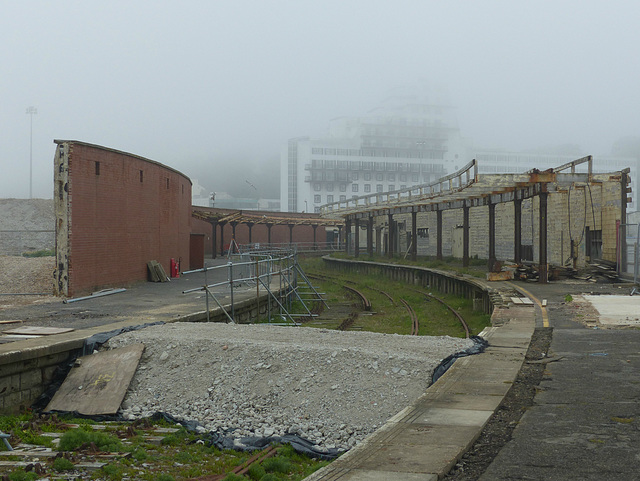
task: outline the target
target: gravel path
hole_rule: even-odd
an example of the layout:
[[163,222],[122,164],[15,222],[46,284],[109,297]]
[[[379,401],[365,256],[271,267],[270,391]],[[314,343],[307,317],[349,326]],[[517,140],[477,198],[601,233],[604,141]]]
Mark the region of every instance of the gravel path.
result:
[[107,347],[114,348],[137,342],[145,343],[146,349],[123,404],[123,415],[130,419],[147,416],[156,411],[167,412],[180,419],[197,420],[209,431],[232,430],[233,437],[299,434],[321,447],[349,449],[423,393],[429,384],[434,368],[447,356],[472,346],[472,341],[458,338],[388,335],[365,332],[347,332],[318,329],[270,326],[191,323],[173,323],[123,334],[110,340]]

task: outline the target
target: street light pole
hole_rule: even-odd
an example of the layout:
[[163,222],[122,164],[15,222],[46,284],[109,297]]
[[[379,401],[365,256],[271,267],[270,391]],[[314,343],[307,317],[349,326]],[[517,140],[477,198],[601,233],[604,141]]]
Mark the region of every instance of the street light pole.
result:
[[31,106],[26,109],[26,114],[30,115],[30,177],[29,194],[29,198],[32,199],[32,139],[33,127],[32,129],[33,123],[33,115],[37,114],[37,108]]

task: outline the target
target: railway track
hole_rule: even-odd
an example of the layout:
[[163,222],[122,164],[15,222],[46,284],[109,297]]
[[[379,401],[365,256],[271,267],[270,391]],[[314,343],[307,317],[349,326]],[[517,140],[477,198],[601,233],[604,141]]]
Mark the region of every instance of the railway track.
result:
[[[355,294],[361,300],[364,311],[370,311],[372,307],[370,302],[362,292],[352,287],[344,285],[345,281],[354,285],[354,282],[323,275],[315,274],[313,275],[308,275],[308,277],[339,284],[345,289]],[[461,325],[465,333],[465,337],[469,339],[470,335],[469,326],[461,315],[453,308],[440,298],[429,293],[415,289],[408,288],[413,291],[423,295],[429,300],[434,299],[443,305],[454,315]],[[416,313],[406,301],[402,299],[400,300],[409,313],[412,323],[412,335],[418,335],[419,327],[419,322]],[[395,307],[396,304],[392,296],[382,290],[372,287],[371,289],[376,291],[386,296]],[[345,326],[343,330],[348,328],[352,324],[355,319],[346,318],[340,326],[341,330]]]
[[192,478],[188,481],[220,481],[227,478],[231,474],[238,476],[241,476],[245,475],[253,464],[261,464],[264,460],[277,454],[278,447],[271,445],[257,453],[235,468],[227,474],[211,475],[202,476],[197,478]]
[[415,336],[419,335],[419,323],[417,315],[414,310],[406,300],[400,299],[401,303],[405,306],[410,316],[412,324],[411,335],[415,335]]
[[371,303],[367,297],[363,293],[357,289],[343,284],[345,282],[354,283],[350,281],[346,281],[339,279],[321,275],[313,274],[314,275],[307,274],[307,277],[335,283],[340,285],[341,287],[357,296],[361,303],[364,311],[371,311],[372,307]]
[[421,294],[425,296],[429,300],[434,299],[443,305],[457,318],[465,332],[465,337],[468,338],[470,337],[470,331],[468,325],[462,316],[453,308],[441,299],[429,293],[424,292],[416,289],[410,289]]

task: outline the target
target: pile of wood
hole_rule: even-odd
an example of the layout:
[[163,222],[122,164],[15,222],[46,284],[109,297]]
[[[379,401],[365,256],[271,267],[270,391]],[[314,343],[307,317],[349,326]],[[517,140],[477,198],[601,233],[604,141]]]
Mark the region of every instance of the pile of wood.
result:
[[149,279],[153,282],[166,282],[170,280],[163,268],[161,264],[154,260],[148,262]]
[[[561,266],[549,265],[548,273],[548,277],[550,281],[566,279],[575,279],[587,282],[622,282],[617,273],[617,267],[616,263],[602,260],[598,260],[579,270],[568,266]],[[538,281],[539,277],[538,265],[531,263],[524,263],[515,267],[514,279],[519,280],[534,282]]]

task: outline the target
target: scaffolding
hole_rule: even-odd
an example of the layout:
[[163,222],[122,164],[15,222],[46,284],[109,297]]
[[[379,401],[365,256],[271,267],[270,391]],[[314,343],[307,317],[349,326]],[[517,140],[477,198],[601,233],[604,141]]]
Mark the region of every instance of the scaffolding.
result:
[[[266,322],[273,324],[299,325],[296,319],[316,316],[308,306],[313,302],[320,302],[328,309],[326,301],[312,284],[300,265],[295,249],[288,250],[280,248],[271,250],[261,249],[247,250],[229,254],[226,265],[215,266],[183,272],[183,274],[204,272],[204,283],[202,287],[185,290],[183,294],[201,291],[205,292],[205,302],[207,321],[210,322],[210,299],[224,312],[228,322],[235,323],[236,319],[234,296],[238,289],[256,288],[257,315],[254,323],[260,320],[261,297],[267,293]],[[209,284],[207,274],[217,270],[217,277],[226,277],[227,279]],[[226,306],[220,301],[220,293],[230,294],[230,303]],[[225,276],[218,273],[222,269],[226,270]]]

